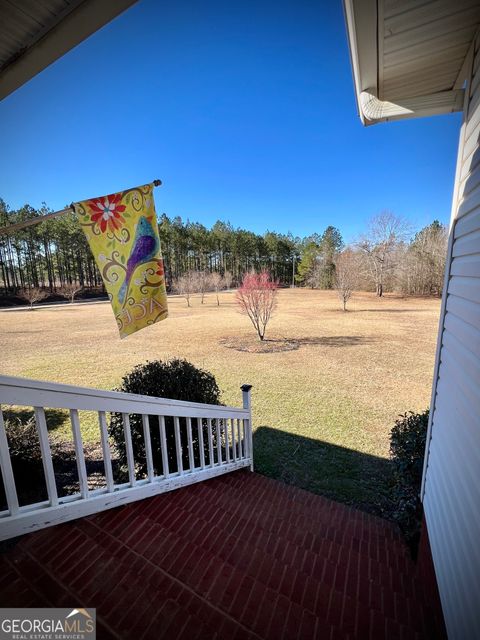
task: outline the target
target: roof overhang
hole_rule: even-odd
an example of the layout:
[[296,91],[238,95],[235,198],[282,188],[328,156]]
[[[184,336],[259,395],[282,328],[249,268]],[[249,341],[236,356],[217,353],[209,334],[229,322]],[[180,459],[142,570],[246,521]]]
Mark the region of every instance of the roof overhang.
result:
[[44,69],[136,2],[136,0],[44,0],[40,3],[26,0],[17,0],[13,3],[1,1],[0,9],[0,100],[9,95]]
[[449,113],[462,110],[464,101],[464,81],[468,74],[468,54],[472,41],[480,23],[480,3],[476,0],[431,0],[421,3],[410,0],[344,0],[344,6],[358,110],[363,124],[367,126],[380,122]]

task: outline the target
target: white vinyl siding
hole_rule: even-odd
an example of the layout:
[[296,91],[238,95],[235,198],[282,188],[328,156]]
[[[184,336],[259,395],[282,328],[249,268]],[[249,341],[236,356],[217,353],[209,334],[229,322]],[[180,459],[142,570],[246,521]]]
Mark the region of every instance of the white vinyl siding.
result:
[[480,141],[480,51],[477,37],[461,135],[452,221],[448,277],[442,316],[429,445],[423,500],[432,552],[449,638],[461,640],[480,638]]

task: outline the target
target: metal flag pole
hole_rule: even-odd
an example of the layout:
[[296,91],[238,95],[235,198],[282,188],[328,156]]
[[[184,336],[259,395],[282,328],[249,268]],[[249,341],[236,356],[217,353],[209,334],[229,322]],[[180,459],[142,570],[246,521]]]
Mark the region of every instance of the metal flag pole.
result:
[[[54,212],[48,214],[19,223],[17,223],[0,228],[0,235],[4,235],[17,230],[21,229],[44,222],[46,220],[50,219],[64,215],[68,213],[74,213],[74,202],[70,206],[58,211]],[[152,184],[157,187],[162,185],[162,181],[158,179],[155,179]]]

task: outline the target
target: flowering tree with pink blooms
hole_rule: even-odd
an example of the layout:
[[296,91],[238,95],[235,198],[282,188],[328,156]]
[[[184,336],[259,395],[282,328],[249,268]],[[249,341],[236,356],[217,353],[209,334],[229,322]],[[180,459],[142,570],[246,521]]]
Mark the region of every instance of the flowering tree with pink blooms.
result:
[[240,288],[236,291],[236,302],[241,313],[248,316],[258,334],[259,340],[263,341],[267,325],[272,315],[276,305],[276,299],[278,287],[278,281],[273,280],[268,271],[264,270],[259,273],[251,272],[244,274]]

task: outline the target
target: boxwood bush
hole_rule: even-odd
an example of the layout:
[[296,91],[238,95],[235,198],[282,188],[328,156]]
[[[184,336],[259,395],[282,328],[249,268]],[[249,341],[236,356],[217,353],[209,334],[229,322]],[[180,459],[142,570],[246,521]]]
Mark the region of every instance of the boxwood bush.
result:
[[[168,361],[151,361],[137,366],[123,377],[121,386],[116,390],[124,392],[164,398],[211,404],[220,404],[220,391],[213,374],[196,367],[184,359],[175,359]],[[139,414],[130,414],[132,441],[137,477],[145,476],[146,471],[145,447],[142,420]],[[127,466],[123,422],[121,414],[113,413],[110,420],[109,432],[118,453],[122,471],[126,474]],[[159,422],[158,416],[149,416],[150,433],[154,466],[157,474],[163,474],[160,443]],[[177,466],[173,418],[165,416],[169,468],[170,472],[177,470]],[[185,419],[180,418],[183,455],[182,459],[184,468],[188,467],[188,448],[186,438]],[[192,419],[194,454],[198,464],[199,452],[197,419]],[[204,444],[207,444],[206,421],[203,420]]]
[[[5,420],[5,426],[11,462],[20,505],[43,501],[48,497],[46,487],[40,445],[33,411],[27,409],[15,410],[5,409],[3,413]],[[50,440],[50,448],[54,467],[56,475],[57,487],[61,495],[78,491],[74,486],[78,479],[73,448],[69,444]],[[62,423],[66,417],[62,411],[48,408],[45,413],[49,428]],[[5,508],[6,500],[3,485],[0,478],[0,508]],[[73,483],[73,488],[69,489],[64,486]]]
[[407,413],[400,416],[391,431],[390,452],[393,465],[393,501],[394,507],[393,516],[398,522],[411,546],[415,548],[419,537],[422,511],[419,496],[420,491],[424,459],[429,413],[428,409],[422,413]]
[[21,478],[24,474],[34,475],[35,479],[42,474],[42,459],[34,417],[25,411],[16,416],[13,412],[5,412],[5,425],[12,467]]

